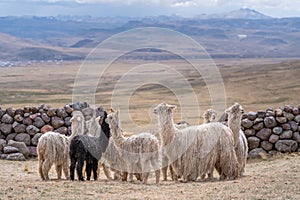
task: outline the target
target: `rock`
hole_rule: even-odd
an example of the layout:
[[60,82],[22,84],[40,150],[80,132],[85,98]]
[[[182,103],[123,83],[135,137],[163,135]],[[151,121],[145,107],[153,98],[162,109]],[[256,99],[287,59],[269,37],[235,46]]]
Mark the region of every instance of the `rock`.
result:
[[37,147],[31,146],[28,147],[28,148],[30,152],[30,156],[38,157],[37,156]]
[[24,118],[26,118],[30,116],[32,114],[28,113],[24,113]]
[[298,130],[298,124],[294,121],[290,121],[289,123],[291,128],[294,132]]
[[299,123],[300,121],[300,115],[296,115],[294,119],[295,122]]
[[49,123],[51,120],[51,118],[45,113],[44,112],[41,116],[41,117],[45,123]]
[[249,159],[258,158],[262,158],[262,155],[268,155],[266,151],[264,149],[260,148],[256,148],[252,150],[248,153],[248,157]]
[[29,134],[23,133],[19,133],[21,134],[17,134],[15,138],[15,141],[20,142],[24,142],[28,147],[31,143],[31,139]]
[[38,112],[38,108],[36,107],[31,107],[30,109],[33,114]]
[[57,132],[61,134],[66,135],[68,134],[68,128],[66,127],[61,127],[55,130],[55,132]]
[[263,140],[267,140],[268,142],[270,135],[271,137],[272,132],[271,129],[267,128],[264,128],[260,130],[256,135],[257,137]]
[[41,104],[43,105],[40,105],[39,109],[41,109],[45,111],[49,111],[47,110],[51,109],[51,106],[46,104]]
[[282,125],[282,128],[285,130],[290,130],[291,128],[291,127],[289,123],[286,123]]
[[279,109],[275,109],[275,116],[278,117],[282,117],[283,115],[283,111],[282,110],[278,108]]
[[41,117],[36,117],[33,124],[35,126],[38,128],[42,128],[45,124],[45,123],[42,119]]
[[286,117],[288,121],[289,121],[293,120],[295,116],[291,113],[285,112],[283,112],[284,117]]
[[275,143],[279,140],[279,135],[272,134],[269,139],[269,142],[274,144]]
[[50,117],[56,116],[56,111],[58,110],[54,108],[50,108],[47,112],[47,115]]
[[253,126],[253,121],[250,120],[246,118],[247,119],[243,119],[241,123],[241,125],[245,128],[249,128]]
[[43,134],[50,131],[53,131],[55,129],[53,127],[49,125],[46,125],[41,128],[41,133],[43,133]]
[[34,136],[36,133],[41,132],[39,131],[41,130],[36,127],[32,125],[30,125],[26,128],[26,132],[31,136]]
[[254,120],[254,124],[257,124],[264,121],[264,119],[262,118],[257,118]]
[[290,105],[285,105],[283,108],[284,111],[290,113],[293,111],[293,107]]
[[295,108],[294,106],[293,111],[292,113],[295,115],[298,115],[300,113],[298,108],[296,107]]
[[19,152],[18,148],[10,146],[7,146],[3,148],[3,153],[6,154],[15,153],[19,153]]
[[298,132],[294,132],[293,135],[293,140],[294,140],[300,144],[300,133]]
[[21,153],[13,153],[11,154],[2,154],[1,157],[3,159],[15,161],[24,161],[26,160],[23,154]]
[[24,114],[24,113],[23,109],[16,109],[15,111],[15,115],[18,115],[23,116]]
[[23,119],[23,124],[29,126],[27,125],[32,125],[33,123],[32,119],[31,119],[28,117],[27,117]]
[[262,141],[261,144],[261,146],[264,150],[269,151],[273,149],[273,144],[267,141]]
[[254,136],[252,136],[248,138],[248,146],[250,150],[253,149],[257,148],[258,146],[259,148],[260,140],[260,139]]
[[6,113],[13,118],[15,115],[15,110],[14,109],[10,107],[11,108],[7,108],[6,111]]
[[254,125],[253,128],[255,130],[260,130],[264,127],[264,123],[262,122],[259,123]]
[[24,118],[19,114],[14,116],[14,120],[18,122],[22,122]]
[[88,103],[86,102],[80,103],[82,102],[77,102],[72,105],[73,110],[79,110],[80,111],[85,108],[89,107]]
[[31,143],[36,146],[37,146],[39,138],[44,134],[40,133],[36,133],[31,140]]
[[18,148],[20,152],[21,153],[26,157],[24,158],[28,158],[30,153],[29,150],[24,142],[19,142],[11,140],[10,140],[7,145],[10,146],[12,146]]
[[[244,113],[242,115],[242,119],[244,119],[248,118],[248,114]],[[222,121],[228,121],[228,114],[226,113],[224,117],[226,117],[225,120]],[[99,116],[103,116],[103,113],[102,115],[99,113],[102,113],[98,111],[96,112]],[[223,114],[222,113],[222,115],[223,115]],[[221,117],[222,117],[222,116],[221,115]]]
[[274,133],[278,135],[279,135],[283,132],[283,128],[281,127],[275,127],[272,129],[273,133]]
[[258,113],[252,111],[248,112],[248,119],[253,120],[255,120],[257,118],[257,114]]
[[41,115],[40,113],[36,113],[29,116],[33,121],[35,118],[42,116]]
[[73,110],[71,106],[69,105],[65,105],[65,107],[64,107],[67,113],[70,114],[74,111]]
[[72,129],[70,125],[68,128],[68,132],[67,136],[70,136],[72,133]]
[[51,125],[56,129],[60,128],[63,124],[64,126],[64,121],[60,118],[56,116],[55,116],[51,118]]
[[270,111],[270,110],[266,112],[266,117],[275,116],[275,112],[274,111]]
[[68,113],[64,110],[66,109],[61,108],[57,109],[57,113],[56,111],[58,117],[63,118],[67,117],[68,115]]
[[245,136],[247,137],[254,136],[256,132],[254,129],[246,129],[244,132]]
[[0,131],[5,135],[7,135],[11,133],[12,131],[12,124],[10,124],[0,123]]
[[270,117],[266,117],[264,120],[264,123],[267,128],[272,128],[276,126],[277,124],[277,123],[274,117],[272,116],[268,116]]
[[287,119],[284,117],[276,117],[276,121],[280,123],[282,123],[282,124],[287,122]]
[[13,129],[20,124],[21,123],[19,123],[15,121],[12,125],[12,127]]
[[275,147],[278,151],[286,153],[284,152],[295,152],[297,150],[298,146],[297,142],[292,140],[280,140],[275,143]]
[[0,118],[2,118],[2,117],[6,112],[4,109],[3,111],[0,107]]
[[292,138],[293,134],[293,132],[289,130],[287,131],[283,131],[282,135],[281,133],[280,135],[280,139],[288,139]]
[[25,115],[25,113],[30,113],[31,111],[30,107],[29,106],[25,106],[23,110]]
[[273,112],[274,111],[273,108],[267,108],[266,111],[269,112]]
[[5,135],[1,134],[1,131],[0,134],[0,139],[5,139],[7,137]]
[[6,140],[7,142],[11,140],[14,140],[17,134],[18,133],[12,133],[8,135],[7,134]]
[[27,126],[23,124],[21,124],[17,125],[14,129],[15,133],[25,133],[26,131]]
[[8,124],[12,124],[13,122],[13,117],[9,116],[11,115],[6,114],[5,113],[2,117],[1,121],[4,123]]
[[260,118],[264,118],[266,115],[266,111],[262,110],[259,110],[257,113],[257,117]]
[[66,117],[65,119],[64,117],[64,122],[65,126],[69,127],[70,125],[71,127],[71,120],[70,122],[71,117]]
[[6,145],[6,140],[2,139],[0,139],[0,151],[4,150],[3,149]]

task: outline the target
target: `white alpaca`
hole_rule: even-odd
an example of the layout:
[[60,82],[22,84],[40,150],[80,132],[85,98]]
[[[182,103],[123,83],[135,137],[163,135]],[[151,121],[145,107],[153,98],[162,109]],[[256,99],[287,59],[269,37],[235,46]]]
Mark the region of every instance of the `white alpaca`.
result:
[[232,131],[234,135],[234,139],[236,155],[239,163],[239,176],[242,176],[243,174],[247,158],[248,150],[248,143],[243,131],[241,129],[241,123],[242,115],[244,111],[241,105],[237,103],[235,103],[235,104],[226,110],[226,112],[228,115],[228,125],[229,127]]
[[63,169],[66,179],[69,179],[69,145],[72,138],[77,135],[83,134],[84,130],[84,118],[81,112],[77,111],[73,111],[73,116],[70,121],[72,122],[72,132],[71,136],[66,136],[59,133],[53,132],[47,132],[40,137],[37,147],[37,151],[39,163],[39,173],[42,180],[49,180],[49,176],[48,174],[53,164],[55,164],[58,179],[60,180],[62,171]]
[[229,128],[220,123],[211,123],[195,126],[191,126],[181,130],[177,129],[174,125],[172,111],[177,106],[162,103],[154,108],[154,113],[158,115],[158,122],[162,139],[162,143],[165,153],[172,162],[172,167],[176,175],[186,181],[195,181],[198,177],[203,175],[218,163],[218,171],[220,175],[220,179],[233,178],[237,178],[238,174],[238,163],[234,149],[233,133]]
[[111,134],[118,152],[125,162],[127,166],[129,175],[129,181],[133,183],[133,173],[143,173],[142,180],[143,184],[147,184],[148,177],[150,172],[150,164],[154,168],[156,177],[156,183],[159,183],[160,170],[159,159],[159,141],[155,136],[150,133],[142,133],[131,136],[127,138],[124,137],[122,131],[120,127],[119,112],[117,111],[114,113],[109,114],[106,120],[110,127]]

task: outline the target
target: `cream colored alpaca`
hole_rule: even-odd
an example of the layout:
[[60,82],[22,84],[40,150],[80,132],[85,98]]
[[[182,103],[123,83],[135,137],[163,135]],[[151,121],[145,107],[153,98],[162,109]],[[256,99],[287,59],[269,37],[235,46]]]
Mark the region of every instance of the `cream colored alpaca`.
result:
[[239,164],[239,176],[242,176],[244,171],[247,159],[248,151],[248,143],[243,131],[241,129],[241,123],[242,115],[244,111],[241,105],[237,103],[235,103],[235,104],[226,110],[226,112],[228,115],[228,125],[229,127],[232,131],[234,135],[235,147],[236,154]]
[[66,179],[69,179],[69,146],[70,142],[75,135],[83,134],[84,130],[84,118],[81,112],[77,111],[73,111],[73,116],[70,121],[72,122],[72,132],[71,136],[66,136],[59,133],[53,132],[47,132],[40,137],[37,147],[37,151],[39,163],[39,173],[42,180],[49,180],[49,176],[48,173],[54,163],[56,167],[57,177],[60,181],[62,171],[63,169]]
[[200,177],[209,171],[218,161],[218,171],[221,179],[234,178],[238,178],[238,162],[235,154],[234,147],[233,134],[230,128],[227,127],[220,123],[211,123],[188,127],[184,129],[180,130],[175,127],[173,121],[173,110],[177,106],[162,103],[154,108],[154,113],[158,115],[158,120],[162,141],[162,148],[164,148],[164,152],[172,163],[171,165],[176,175],[186,181],[195,181],[200,175]]
[[[119,113],[118,111],[109,114],[106,121],[109,124],[112,137],[112,140],[114,140],[115,146],[118,150],[117,151],[124,160],[127,166],[128,171],[129,175],[129,181],[133,183],[133,173],[143,173],[142,180],[142,184],[147,184],[148,177],[150,172],[150,166],[154,167],[156,178],[156,183],[159,183],[160,172],[159,157],[159,141],[155,136],[150,133],[142,133],[131,136],[127,138],[124,137],[122,131],[120,127]],[[122,171],[126,171],[125,169]]]

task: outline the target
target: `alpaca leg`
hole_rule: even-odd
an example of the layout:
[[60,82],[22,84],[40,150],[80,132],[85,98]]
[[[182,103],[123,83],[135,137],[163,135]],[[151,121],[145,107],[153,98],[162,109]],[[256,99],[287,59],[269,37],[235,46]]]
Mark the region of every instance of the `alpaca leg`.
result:
[[169,165],[170,175],[171,173],[171,179],[174,181],[178,181],[178,177],[175,173],[173,169],[172,165]]
[[74,175],[76,164],[76,159],[75,158],[71,158],[70,173],[70,178],[73,182],[74,180]]
[[148,172],[144,173],[143,174],[143,182],[141,183],[146,184],[147,184],[148,178],[150,173]]
[[62,169],[62,165],[55,165],[57,174],[57,179],[60,180],[61,180]]
[[94,178],[95,182],[97,180],[98,176],[97,172],[98,168],[98,160],[94,158],[93,159],[92,166]]
[[123,172],[119,173],[121,174],[122,181],[127,181],[128,173],[129,172]]
[[80,158],[79,158],[77,162],[76,170],[77,172],[78,178],[80,181],[84,181],[84,179],[82,175],[82,170],[84,162],[84,159]]
[[151,160],[152,167],[153,167],[155,171],[156,183],[157,185],[159,183],[160,175],[160,169],[159,162],[156,160]]
[[43,164],[42,168],[43,174],[44,176],[46,181],[49,180],[49,175],[48,174],[50,170],[53,163],[49,161],[51,160],[47,159],[43,162]]
[[130,172],[129,175],[129,182],[131,182],[132,184],[133,180],[133,173]]
[[44,160],[43,162],[43,160],[39,160],[39,173],[42,180],[46,180],[45,179],[42,168]]
[[138,181],[142,181],[142,174],[140,173],[134,173],[135,176]]
[[105,176],[106,174],[107,179],[111,180],[112,178],[110,170],[110,167],[105,165],[105,164],[102,163],[101,165],[102,165]]
[[88,160],[88,162],[86,162],[86,178],[89,182],[91,176],[92,166],[92,162],[91,164]]
[[69,174],[69,172],[68,167],[69,169],[68,165],[69,167],[69,162],[65,163],[63,165],[63,171],[66,179],[69,180],[70,179]]
[[166,181],[167,181],[167,173],[168,165],[168,161],[166,157],[164,157],[162,161],[162,168],[163,180]]

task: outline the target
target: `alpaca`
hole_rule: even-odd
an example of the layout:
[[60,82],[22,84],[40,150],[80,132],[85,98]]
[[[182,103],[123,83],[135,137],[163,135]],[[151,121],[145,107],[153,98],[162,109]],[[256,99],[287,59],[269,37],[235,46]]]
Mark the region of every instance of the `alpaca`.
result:
[[69,179],[69,175],[68,171],[69,165],[69,146],[71,139],[77,135],[83,134],[84,128],[84,118],[81,112],[77,111],[73,111],[73,116],[70,120],[72,123],[72,132],[71,136],[66,136],[59,133],[53,132],[47,132],[40,137],[37,147],[37,151],[39,163],[39,173],[42,180],[49,180],[49,176],[48,174],[51,167],[54,163],[56,167],[57,176],[60,181],[61,175],[63,169],[66,179]]
[[245,136],[243,131],[241,129],[241,123],[242,115],[244,111],[241,105],[237,103],[234,104],[234,105],[229,108],[225,111],[227,113],[228,117],[228,125],[229,127],[232,131],[234,135],[234,141],[236,154],[239,164],[239,176],[242,176],[243,174],[247,158],[248,147],[247,140]]
[[205,111],[202,116],[204,120],[203,119],[203,123],[208,123],[217,121],[216,120],[217,113],[216,111],[212,109],[209,109]]
[[173,110],[177,106],[161,103],[155,107],[154,112],[158,117],[158,121],[160,129],[160,133],[162,138],[162,146],[171,163],[171,165],[176,175],[182,178],[184,182],[191,181],[195,181],[200,176],[204,174],[218,163],[218,171],[221,179],[232,178],[237,178],[238,174],[238,162],[235,153],[233,135],[231,129],[220,123],[215,122],[196,126],[191,126],[181,130],[176,128],[173,121]]
[[150,164],[154,168],[156,177],[156,182],[158,185],[160,176],[159,155],[159,141],[155,136],[150,133],[144,133],[136,134],[127,138],[124,137],[121,128],[120,129],[119,111],[117,111],[109,114],[106,120],[109,125],[111,130],[112,138],[118,150],[118,152],[124,160],[127,166],[129,175],[129,181],[133,183],[133,176],[134,172],[142,173],[142,183],[147,184],[150,168]]
[[[101,158],[102,154],[106,150],[108,143],[110,135],[110,130],[108,124],[104,122],[107,116],[106,110],[103,113],[103,122],[100,126],[99,123],[96,123],[100,128],[94,129],[99,131],[100,133],[98,137],[94,137],[90,135],[96,135],[99,133],[88,134],[75,136],[71,141],[70,148],[70,155],[71,161],[70,172],[70,176],[71,180],[74,180],[74,172],[76,167],[77,174],[80,181],[85,181],[82,174],[82,170],[85,160],[86,162],[86,170],[87,180],[90,180],[91,172],[93,169],[94,180],[97,180],[98,176],[97,172],[98,166],[98,162]],[[96,120],[97,121],[101,120],[99,116]]]

